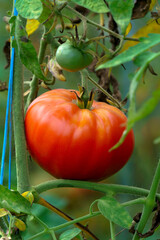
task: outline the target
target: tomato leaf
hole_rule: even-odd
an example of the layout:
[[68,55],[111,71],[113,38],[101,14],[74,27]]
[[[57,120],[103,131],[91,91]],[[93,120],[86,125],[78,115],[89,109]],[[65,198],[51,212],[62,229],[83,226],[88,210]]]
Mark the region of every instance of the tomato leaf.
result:
[[53,23],[53,21],[52,17],[51,19],[48,19],[51,14],[52,14],[52,10],[50,9],[49,4],[47,1],[43,0],[42,1],[43,4],[44,2],[43,6],[43,10],[41,14],[37,20],[41,23],[43,23],[48,30],[52,25]]
[[104,2],[104,1],[83,0],[73,0],[71,1],[86,8],[94,12],[99,13],[105,13],[109,12],[109,10],[105,3]]
[[0,186],[0,208],[4,208],[11,212],[18,213],[32,214],[31,213],[31,206],[30,202],[20,195],[20,193],[16,191],[12,191],[8,189],[1,185]]
[[99,68],[96,69],[108,68],[117,66],[126,62],[130,61],[137,56],[150,48],[160,43],[160,34],[149,34],[149,37],[141,38],[139,39],[140,41],[141,42],[136,45],[123,52],[111,60],[97,67]]
[[128,25],[130,22],[132,13],[132,9],[134,6],[134,2],[130,0],[120,0],[122,1],[116,0],[107,0],[108,5],[109,3],[109,8],[113,17],[116,22],[121,28],[122,34],[124,34]]
[[[150,19],[142,28],[138,29],[139,30],[130,37],[134,38],[147,37],[149,33],[159,33],[159,24],[155,23],[157,22],[152,20],[154,19]],[[123,52],[129,48],[133,46],[138,44],[138,42],[137,41],[133,41],[127,40],[124,44],[122,50],[121,48],[121,52]]]
[[15,34],[15,24],[17,16],[12,16],[9,21],[10,25],[10,36],[14,36]]
[[35,32],[38,28],[40,24],[41,23],[37,20],[33,19],[30,20],[29,18],[27,21],[26,27],[26,31],[28,35],[29,36]]
[[21,220],[17,218],[15,218],[14,221],[14,225],[21,231],[25,231],[26,229],[26,224]]
[[59,240],[70,240],[74,238],[75,237],[80,234],[81,230],[77,228],[73,228],[71,229],[70,229],[64,232],[60,235]]
[[17,0],[15,5],[18,12],[22,17],[29,19],[36,19],[41,15],[43,8],[42,4],[40,0],[32,1],[34,0]]
[[[134,64],[139,67],[143,66],[146,62],[147,59],[152,59],[156,53],[154,53],[150,51],[146,51],[146,52],[139,54],[134,60]],[[147,61],[149,64],[150,61],[151,60]]]
[[9,214],[9,211],[4,208],[0,208],[0,218]]
[[160,101],[160,89],[157,89],[157,90],[153,92],[152,97],[145,102],[141,107],[134,115],[130,120],[129,118],[130,122],[132,120],[134,122],[141,120],[143,118],[144,118],[150,114],[156,107]]
[[27,69],[31,71],[32,73],[36,75],[36,77],[41,79],[47,81],[47,80],[43,74],[39,63],[38,60],[37,53],[34,47],[31,42],[32,41],[28,39],[28,36],[24,27],[23,26],[19,17],[18,16],[16,20],[15,31],[15,37],[18,47],[18,51],[21,61]]
[[116,224],[128,229],[130,228],[132,223],[132,219],[128,212],[127,211],[116,199],[111,196],[106,196],[98,200],[98,206],[99,210],[102,214],[104,217],[113,222]]
[[124,131],[122,136],[117,144],[110,149],[110,151],[114,149],[115,149],[121,145],[129,132],[136,122],[142,119],[151,113],[155,108],[159,102],[160,100],[160,91],[159,89],[154,92],[153,93],[152,97],[143,104],[137,112],[136,109],[136,91],[143,74],[147,68],[149,63],[154,59],[159,56],[160,56],[160,52],[156,53],[151,52],[148,54],[144,53],[143,56],[138,56],[139,59],[137,61],[138,64],[140,64],[140,59],[142,59],[143,57],[142,65],[139,69],[134,76],[130,85],[129,94],[130,105],[128,111],[128,120],[126,130]]

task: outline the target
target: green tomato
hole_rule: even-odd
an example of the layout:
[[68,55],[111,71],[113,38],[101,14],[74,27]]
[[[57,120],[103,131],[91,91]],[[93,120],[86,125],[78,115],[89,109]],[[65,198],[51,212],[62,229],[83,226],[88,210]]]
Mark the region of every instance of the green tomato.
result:
[[86,51],[90,48],[87,46],[86,48],[82,48],[82,49],[79,47],[73,46],[72,43],[71,43],[67,41],[59,46],[56,53],[56,60],[59,65],[65,70],[71,72],[75,72],[85,68],[92,63],[93,59],[93,56],[89,53]]

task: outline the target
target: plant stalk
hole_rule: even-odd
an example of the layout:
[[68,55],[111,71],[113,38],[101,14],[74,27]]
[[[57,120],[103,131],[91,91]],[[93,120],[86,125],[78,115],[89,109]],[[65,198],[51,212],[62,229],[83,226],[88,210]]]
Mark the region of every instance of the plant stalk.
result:
[[86,70],[81,70],[80,72],[81,78],[81,82],[82,88],[83,86],[88,93],[88,81],[87,77]]
[[142,233],[151,214],[156,203],[156,193],[159,185],[160,179],[160,159],[154,176],[153,181],[151,186],[150,191],[147,198],[146,199],[142,214],[140,221],[138,225],[137,230],[134,235],[133,240],[139,240],[140,238],[137,233],[137,232]]
[[[15,148],[16,162],[17,182],[17,190],[21,193],[26,191],[30,189],[29,173],[28,168],[28,167],[26,144],[24,126],[24,111],[23,90],[23,68],[22,63],[21,63],[17,52],[15,52],[14,71],[13,79],[14,77],[13,86],[13,122],[14,130]],[[16,25],[16,30],[20,29],[20,27],[25,26],[26,22],[27,21],[22,18],[19,19],[21,20],[16,21],[17,27]]]
[[84,216],[80,217],[68,222],[62,224],[51,228],[49,229],[52,230],[56,231],[58,230],[74,224],[82,221],[87,220],[93,217],[95,217],[101,215],[101,212],[99,211],[95,212],[91,213],[93,214],[88,214]]
[[[25,112],[26,112],[31,102],[37,97],[38,91],[39,80],[34,74],[30,85],[30,92],[27,99],[25,108]],[[45,33],[44,33],[40,41],[40,47],[39,49],[38,60],[40,64],[42,63],[44,58],[46,49],[47,47],[47,43],[48,43],[46,38]]]
[[[49,182],[42,183],[34,187],[34,188],[39,194],[46,191],[51,189],[65,187],[76,188],[80,188],[92,190],[97,191],[104,193],[107,193],[111,191],[116,193],[117,194],[122,193],[126,194],[125,193],[133,195],[142,196],[148,196],[149,192],[150,191],[142,188],[140,188],[136,187],[112,184],[99,183],[84,181],[68,180],[58,179],[60,180],[47,181]],[[160,194],[156,194],[157,197],[160,201]]]
[[115,227],[114,223],[110,221],[110,228],[111,236],[111,240],[116,240],[115,231]]

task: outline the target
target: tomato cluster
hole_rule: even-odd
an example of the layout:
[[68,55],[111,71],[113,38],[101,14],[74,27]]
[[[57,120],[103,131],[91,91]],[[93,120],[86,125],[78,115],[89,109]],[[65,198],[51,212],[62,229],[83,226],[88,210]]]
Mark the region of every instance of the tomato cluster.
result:
[[108,104],[94,101],[91,109],[80,109],[76,103],[76,95],[73,91],[62,89],[56,89],[43,94],[34,100],[29,107],[25,119],[25,128],[27,144],[30,154],[41,167],[56,178],[86,180],[99,180],[110,176],[117,172],[126,164],[132,153],[134,145],[134,139],[133,130],[130,131],[122,145],[113,151],[109,151],[119,140],[124,130],[127,119],[125,115],[117,108]]

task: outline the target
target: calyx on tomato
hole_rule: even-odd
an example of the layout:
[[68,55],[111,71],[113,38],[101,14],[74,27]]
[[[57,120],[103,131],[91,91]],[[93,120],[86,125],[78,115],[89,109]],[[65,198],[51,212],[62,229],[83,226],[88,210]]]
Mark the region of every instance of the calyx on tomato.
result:
[[[130,131],[122,144],[117,148],[111,151],[109,151],[120,139],[126,127],[127,119],[123,112],[115,107],[102,102],[93,101],[92,108],[88,109],[82,109],[77,106],[76,101],[77,97],[73,90],[60,89],[56,89],[47,92],[38,97],[32,102],[27,111],[25,119],[25,130],[28,149],[33,159],[45,170],[56,178],[83,180],[99,180],[111,176],[121,169],[128,161],[132,153],[134,146],[134,137],[133,130]],[[80,93],[77,91],[78,97]]]
[[56,60],[57,62],[62,68],[63,69],[70,72],[75,72],[85,68],[92,63],[93,59],[93,55],[90,53],[91,47],[90,45],[86,44],[84,43],[86,42],[80,42],[76,43],[75,41],[71,41],[67,40],[67,41],[59,46],[56,52]]
[[94,94],[95,95],[93,90],[88,94],[87,90],[83,87],[82,86],[78,86],[79,90],[79,96],[76,91],[72,91],[76,94],[77,100],[77,106],[81,109],[91,109],[93,102],[94,98]]

